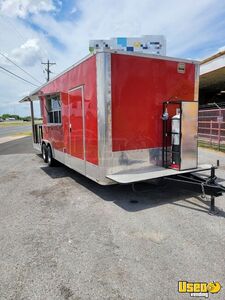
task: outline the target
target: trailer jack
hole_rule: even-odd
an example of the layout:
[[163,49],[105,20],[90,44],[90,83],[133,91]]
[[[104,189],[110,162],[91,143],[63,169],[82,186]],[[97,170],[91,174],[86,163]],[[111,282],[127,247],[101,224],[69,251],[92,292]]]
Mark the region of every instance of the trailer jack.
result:
[[217,176],[216,178],[215,171],[216,167],[212,166],[210,172],[210,176],[206,177],[206,178],[195,173],[188,173],[166,177],[164,177],[165,180],[172,181],[178,183],[180,187],[187,190],[195,192],[201,194],[203,199],[205,199],[207,194],[208,196],[209,194],[211,200],[210,205],[209,214],[210,214],[214,215],[218,213],[218,211],[215,206],[215,197],[221,196],[225,191],[225,187],[221,185],[216,182]]

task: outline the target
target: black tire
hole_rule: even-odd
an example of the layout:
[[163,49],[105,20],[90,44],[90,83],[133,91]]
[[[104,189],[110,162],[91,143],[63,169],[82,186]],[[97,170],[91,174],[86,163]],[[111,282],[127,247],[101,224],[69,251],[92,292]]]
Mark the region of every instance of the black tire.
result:
[[49,162],[48,161],[48,150],[46,144],[43,144],[42,147],[42,157],[45,163]]
[[47,151],[48,155],[47,162],[49,167],[51,167],[55,165],[55,161],[52,154],[51,146],[49,145],[48,144]]

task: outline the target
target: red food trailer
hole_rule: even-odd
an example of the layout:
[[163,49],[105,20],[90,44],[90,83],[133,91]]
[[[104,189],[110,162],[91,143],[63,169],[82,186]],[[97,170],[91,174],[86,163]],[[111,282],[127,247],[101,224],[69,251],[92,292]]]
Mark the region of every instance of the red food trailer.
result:
[[55,78],[48,82],[20,101],[30,101],[32,109],[34,100],[40,100],[43,125],[33,125],[34,148],[42,152],[43,158],[50,166],[57,160],[102,185],[117,183],[131,183],[164,177],[173,179],[175,175],[186,174],[192,174],[196,171],[210,169],[211,165],[198,165],[197,133],[198,129],[198,101],[199,79],[199,64],[195,61],[138,53],[131,53],[123,51],[103,50],[89,55]]

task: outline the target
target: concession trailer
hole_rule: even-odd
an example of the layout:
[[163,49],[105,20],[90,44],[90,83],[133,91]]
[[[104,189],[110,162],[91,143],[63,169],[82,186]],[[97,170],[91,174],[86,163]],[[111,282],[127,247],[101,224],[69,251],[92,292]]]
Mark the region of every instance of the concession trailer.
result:
[[[51,166],[56,160],[102,185],[118,183],[125,184],[161,178],[177,181],[185,188],[191,189],[200,193],[211,195],[213,205],[215,196],[220,196],[224,188],[215,182],[215,166],[198,164],[198,149],[197,144],[198,120],[199,63],[195,61],[148,54],[103,49],[92,53],[71,67],[24,98],[20,102],[30,101],[31,107],[31,114],[33,118],[33,101],[39,100],[43,119],[42,125],[33,124],[33,140],[34,148],[42,152],[43,159]],[[196,171],[211,170],[208,178],[197,175]]]

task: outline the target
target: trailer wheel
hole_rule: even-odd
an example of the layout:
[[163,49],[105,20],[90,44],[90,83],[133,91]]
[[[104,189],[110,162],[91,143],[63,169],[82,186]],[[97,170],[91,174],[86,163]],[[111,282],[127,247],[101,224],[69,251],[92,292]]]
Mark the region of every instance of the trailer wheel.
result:
[[48,144],[47,151],[47,162],[49,167],[51,167],[55,165],[55,161],[52,154],[51,146],[49,145]]
[[43,143],[42,146],[42,157],[45,163],[49,162],[48,161],[48,151],[47,147],[45,143]]

